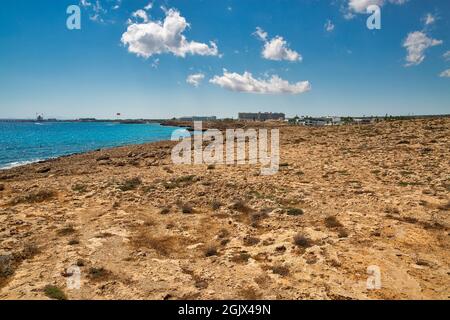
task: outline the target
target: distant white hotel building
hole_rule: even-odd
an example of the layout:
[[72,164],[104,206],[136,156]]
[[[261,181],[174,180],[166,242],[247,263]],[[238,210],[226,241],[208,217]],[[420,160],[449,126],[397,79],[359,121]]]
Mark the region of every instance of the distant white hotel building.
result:
[[339,117],[320,117],[316,118],[310,117],[301,117],[295,119],[295,123],[306,126],[327,126],[338,125],[342,124],[341,118]]
[[263,113],[260,112],[256,113],[239,113],[238,116],[239,120],[250,121],[258,121],[277,120],[284,121],[285,119],[285,114],[283,113],[279,113],[265,112]]

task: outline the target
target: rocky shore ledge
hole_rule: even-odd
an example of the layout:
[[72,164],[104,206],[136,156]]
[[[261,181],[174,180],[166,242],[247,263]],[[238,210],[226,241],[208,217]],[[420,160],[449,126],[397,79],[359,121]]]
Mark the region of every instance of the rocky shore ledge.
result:
[[[310,128],[285,126],[281,128],[281,170],[276,176],[262,176],[258,166],[242,165],[173,165],[170,157],[172,141],[116,148],[65,157],[7,170],[0,171],[0,299],[349,299],[450,299],[449,211],[450,207],[450,118],[434,119],[382,122],[374,125]],[[369,265],[380,269],[380,290],[368,290],[367,283]],[[80,270],[80,289],[71,289],[65,284],[74,277],[73,270]]]

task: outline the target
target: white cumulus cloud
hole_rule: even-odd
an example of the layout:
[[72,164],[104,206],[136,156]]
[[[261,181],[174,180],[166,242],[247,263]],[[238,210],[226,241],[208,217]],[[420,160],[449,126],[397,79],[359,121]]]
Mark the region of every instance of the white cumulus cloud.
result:
[[121,3],[122,5],[122,0],[116,0],[116,4],[112,6],[113,11],[114,10],[116,10],[120,9]]
[[384,2],[384,0],[349,0],[348,6],[351,11],[358,13],[366,13],[367,8],[371,5],[374,5],[383,6]]
[[423,20],[425,24],[425,25],[429,25],[433,24],[436,20],[436,17],[430,13],[426,14],[424,18],[423,19]]
[[265,41],[266,41],[268,36],[267,32],[266,32],[259,27],[257,27],[255,32],[254,35],[256,35],[260,40]]
[[153,21],[149,20],[142,23],[131,23],[128,27],[126,32],[122,35],[121,42],[128,47],[128,51],[142,57],[147,58],[158,54],[171,53],[177,56],[185,58],[186,54],[208,56],[215,56],[219,55],[217,46],[213,41],[208,44],[192,41],[188,41],[183,33],[190,25],[185,18],[180,15],[180,12],[174,9],[165,10],[166,15],[164,21]]
[[441,75],[438,76],[442,77],[446,77],[449,78],[450,76],[450,69],[448,69],[446,70],[439,74]]
[[407,2],[409,0],[348,0],[348,7],[346,12],[345,13],[346,18],[351,18],[355,16],[351,12],[362,14],[362,13],[366,13],[368,7],[372,5],[376,5],[381,7],[387,3],[393,3],[391,4],[401,5]]
[[201,73],[196,73],[198,74],[192,74],[187,77],[186,82],[189,84],[193,85],[194,87],[198,87],[201,83],[202,81],[205,77],[205,75]]
[[92,4],[87,0],[81,0],[80,2],[81,6],[86,7],[92,6]]
[[406,66],[413,66],[418,65],[424,61],[425,57],[425,51],[429,48],[434,46],[441,45],[443,42],[440,40],[433,39],[427,36],[424,32],[420,31],[416,31],[408,34],[406,39],[403,44],[403,46],[407,51],[406,62]]
[[288,44],[283,37],[279,36],[268,40],[268,34],[263,30],[259,27],[257,27],[254,35],[262,41],[264,41],[264,46],[262,51],[262,55],[265,59],[279,61],[283,60],[292,61],[302,61],[302,56],[297,52],[289,48]]
[[450,51],[448,51],[443,54],[443,58],[447,61],[449,61],[450,59]]
[[104,17],[108,12],[108,10],[103,7],[100,1],[101,0],[90,0],[92,1],[86,0],[80,0],[80,4],[88,13],[89,19],[96,22],[103,23],[105,22]]
[[335,26],[332,22],[331,20],[327,20],[327,21],[324,26],[324,29],[328,32],[332,32],[334,30]]
[[146,11],[142,9],[140,9],[136,11],[131,15],[135,18],[139,18],[142,19],[145,23],[149,21],[148,16]]
[[300,94],[311,90],[311,86],[309,81],[303,81],[292,84],[276,75],[274,75],[267,80],[254,78],[250,72],[244,72],[243,74],[233,73],[224,70],[223,75],[221,76],[216,76],[210,80],[210,82],[228,90],[232,91],[262,94]]
[[147,11],[152,9],[153,7],[153,2],[149,2],[144,8],[144,10],[148,10]]

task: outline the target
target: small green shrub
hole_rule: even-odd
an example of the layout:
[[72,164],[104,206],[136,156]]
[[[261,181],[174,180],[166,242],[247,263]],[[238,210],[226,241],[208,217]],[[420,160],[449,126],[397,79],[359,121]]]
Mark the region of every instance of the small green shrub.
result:
[[286,211],[287,215],[293,216],[297,216],[305,214],[303,213],[305,212],[301,209],[297,208],[287,208]]
[[59,288],[55,286],[51,285],[48,285],[44,288],[44,292],[46,296],[52,299],[57,300],[67,300],[67,298],[64,292]]

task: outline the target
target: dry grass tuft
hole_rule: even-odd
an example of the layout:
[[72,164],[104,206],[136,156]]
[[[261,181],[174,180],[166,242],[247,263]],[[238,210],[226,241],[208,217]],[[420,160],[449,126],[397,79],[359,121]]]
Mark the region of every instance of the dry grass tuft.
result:
[[216,211],[220,209],[222,207],[222,203],[218,201],[213,201],[211,204],[211,206],[212,210]]
[[76,231],[72,225],[69,225],[65,227],[59,230],[58,230],[57,234],[60,236],[65,236],[70,235],[76,232]]
[[251,257],[251,255],[245,251],[243,251],[238,253],[237,253],[232,256],[230,260],[235,263],[244,264],[248,262],[248,261]]
[[133,246],[137,249],[149,248],[155,251],[159,255],[165,257],[171,257],[169,256],[177,257],[181,256],[183,257],[190,256],[191,252],[185,248],[193,242],[181,236],[172,236],[168,235],[160,236],[150,234],[144,230],[142,230],[134,237],[133,237],[131,242]]
[[274,274],[277,274],[284,277],[289,275],[289,271],[290,272],[288,267],[280,265],[277,265],[271,268],[271,269]]
[[227,238],[230,234],[230,232],[226,229],[221,229],[218,234],[218,238],[221,239]]
[[35,244],[32,243],[25,245],[21,251],[10,254],[4,255],[0,255],[0,289],[3,285],[8,277],[12,276],[19,265],[24,261],[32,258],[39,253],[39,248]]
[[102,267],[90,267],[88,271],[88,275],[91,280],[98,281],[102,281],[106,280],[111,276],[111,272]]
[[181,205],[181,210],[183,214],[192,214],[194,211],[193,207],[189,203],[185,203]]
[[138,186],[142,184],[142,182],[140,178],[139,177],[135,177],[133,178],[124,180],[123,182],[119,184],[118,188],[122,191],[126,191],[135,190]]
[[85,266],[85,263],[83,259],[78,259],[76,263],[76,264],[78,267],[82,267]]
[[338,232],[338,237],[341,238],[347,238],[349,235],[347,231],[348,230],[343,229],[345,228],[340,228]]
[[270,212],[270,208],[269,210],[262,210],[258,212],[250,214],[250,219],[253,224],[257,223],[263,220],[268,217],[268,213],[266,212]]
[[335,216],[327,216],[324,220],[325,226],[330,229],[341,228],[343,227],[342,222],[341,224]]
[[31,192],[27,194],[16,197],[12,200],[11,200],[10,204],[15,205],[25,203],[39,203],[50,200],[51,199],[55,197],[56,197],[56,192],[52,190],[39,190],[35,192]]
[[249,213],[253,211],[244,201],[240,200],[238,200],[232,204],[231,209],[232,209],[239,212],[244,213]]
[[295,245],[303,248],[307,248],[312,246],[312,244],[311,240],[302,234],[299,233],[294,236],[294,243]]
[[10,255],[0,255],[0,279],[3,278],[5,278],[13,274],[14,270],[13,265],[13,257]]
[[172,189],[189,186],[190,185],[194,183],[198,180],[196,176],[194,175],[188,175],[184,176],[181,176],[174,179],[172,179],[163,183],[163,186],[167,189]]
[[78,239],[71,239],[68,243],[68,245],[78,245],[80,243]]
[[262,295],[252,288],[245,288],[241,290],[238,293],[240,297],[241,297],[245,300],[256,300],[261,299],[261,297]]
[[246,236],[245,238],[244,236],[243,242],[245,246],[252,246],[257,245],[260,241],[260,239],[255,237],[250,236]]
[[85,193],[87,190],[87,186],[85,184],[77,183],[73,185],[72,186],[72,191],[80,193]]
[[170,207],[165,207],[161,209],[160,212],[161,215],[166,215],[170,213]]
[[206,247],[204,251],[204,255],[207,257],[216,256],[218,255],[218,251],[216,246],[212,244]]

